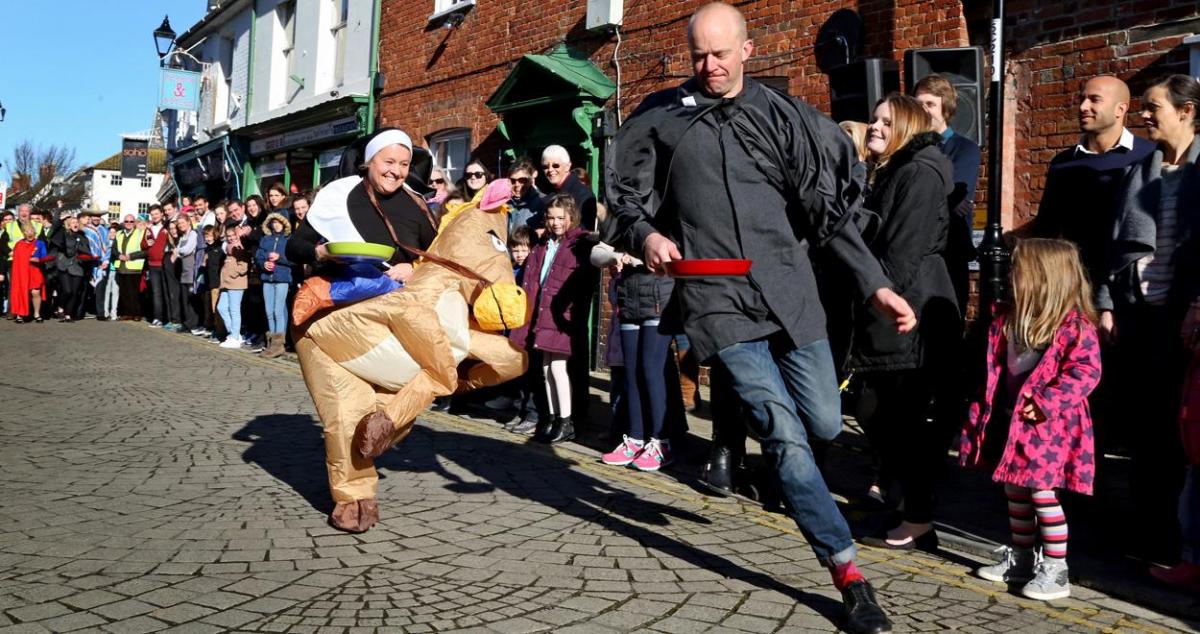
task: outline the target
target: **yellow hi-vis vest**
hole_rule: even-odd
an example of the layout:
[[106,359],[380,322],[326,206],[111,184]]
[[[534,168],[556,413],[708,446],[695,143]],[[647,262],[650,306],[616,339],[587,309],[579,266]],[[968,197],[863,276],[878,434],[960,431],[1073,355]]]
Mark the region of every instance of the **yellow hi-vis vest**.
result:
[[[136,229],[128,235],[123,231],[118,231],[115,240],[118,255],[128,255],[135,252],[141,251],[144,230]],[[112,262],[118,272],[139,272],[144,268],[145,258],[133,259],[123,262],[114,258]]]
[[[8,260],[12,261],[13,250],[17,242],[23,239],[23,236],[19,222],[14,220],[6,223],[3,228],[7,242],[8,250]],[[44,226],[40,223],[32,223],[36,232],[35,238],[41,239]]]

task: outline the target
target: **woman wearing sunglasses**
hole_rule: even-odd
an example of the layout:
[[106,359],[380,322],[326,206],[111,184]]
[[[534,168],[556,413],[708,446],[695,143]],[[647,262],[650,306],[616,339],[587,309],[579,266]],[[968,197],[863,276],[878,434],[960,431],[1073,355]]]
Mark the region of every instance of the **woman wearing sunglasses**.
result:
[[429,182],[429,187],[433,190],[432,194],[427,196],[426,200],[431,212],[440,217],[441,209],[449,194],[455,191],[455,185],[451,182],[449,173],[442,168],[434,166],[432,169]]
[[477,193],[483,190],[492,179],[493,175],[479,159],[472,159],[465,167],[463,178],[458,182],[458,187],[463,193],[465,201],[473,200]]

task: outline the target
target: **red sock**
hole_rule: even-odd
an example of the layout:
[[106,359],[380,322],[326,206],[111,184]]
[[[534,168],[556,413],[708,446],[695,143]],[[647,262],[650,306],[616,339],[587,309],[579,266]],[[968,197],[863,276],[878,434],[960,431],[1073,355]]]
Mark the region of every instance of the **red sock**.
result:
[[846,563],[834,565],[830,570],[834,585],[839,591],[843,590],[850,584],[856,581],[861,581],[865,579],[863,575],[858,570],[854,562],[851,561]]

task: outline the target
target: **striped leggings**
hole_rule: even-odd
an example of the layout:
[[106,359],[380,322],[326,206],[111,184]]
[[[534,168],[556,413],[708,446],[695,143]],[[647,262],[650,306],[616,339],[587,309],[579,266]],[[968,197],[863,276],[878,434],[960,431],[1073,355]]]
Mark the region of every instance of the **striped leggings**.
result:
[[1029,488],[1006,484],[1005,491],[1008,501],[1008,512],[1012,534],[1013,546],[1019,549],[1033,549],[1040,536],[1044,557],[1060,559],[1065,559],[1067,555],[1068,527],[1063,509],[1054,490],[1034,490]]

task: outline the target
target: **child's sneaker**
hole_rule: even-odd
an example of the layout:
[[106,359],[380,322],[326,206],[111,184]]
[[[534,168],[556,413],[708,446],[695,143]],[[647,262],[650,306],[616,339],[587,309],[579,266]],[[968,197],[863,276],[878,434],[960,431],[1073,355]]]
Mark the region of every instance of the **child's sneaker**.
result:
[[659,439],[651,439],[644,447],[640,453],[636,456],[632,463],[634,467],[642,471],[657,471],[662,467],[670,464],[671,460],[668,452]]
[[1064,559],[1043,557],[1035,568],[1035,577],[1022,588],[1021,593],[1028,598],[1045,601],[1065,598],[1070,596],[1070,588],[1067,563]]
[[616,466],[625,466],[634,462],[636,458],[643,450],[643,443],[630,438],[625,435],[621,444],[611,452],[607,453],[602,456],[602,461],[606,464]]
[[1032,549],[1015,549],[1005,546],[999,550],[1004,553],[1002,559],[994,565],[982,567],[976,570],[977,576],[987,580],[1003,583],[1026,582],[1034,578],[1035,554]]

